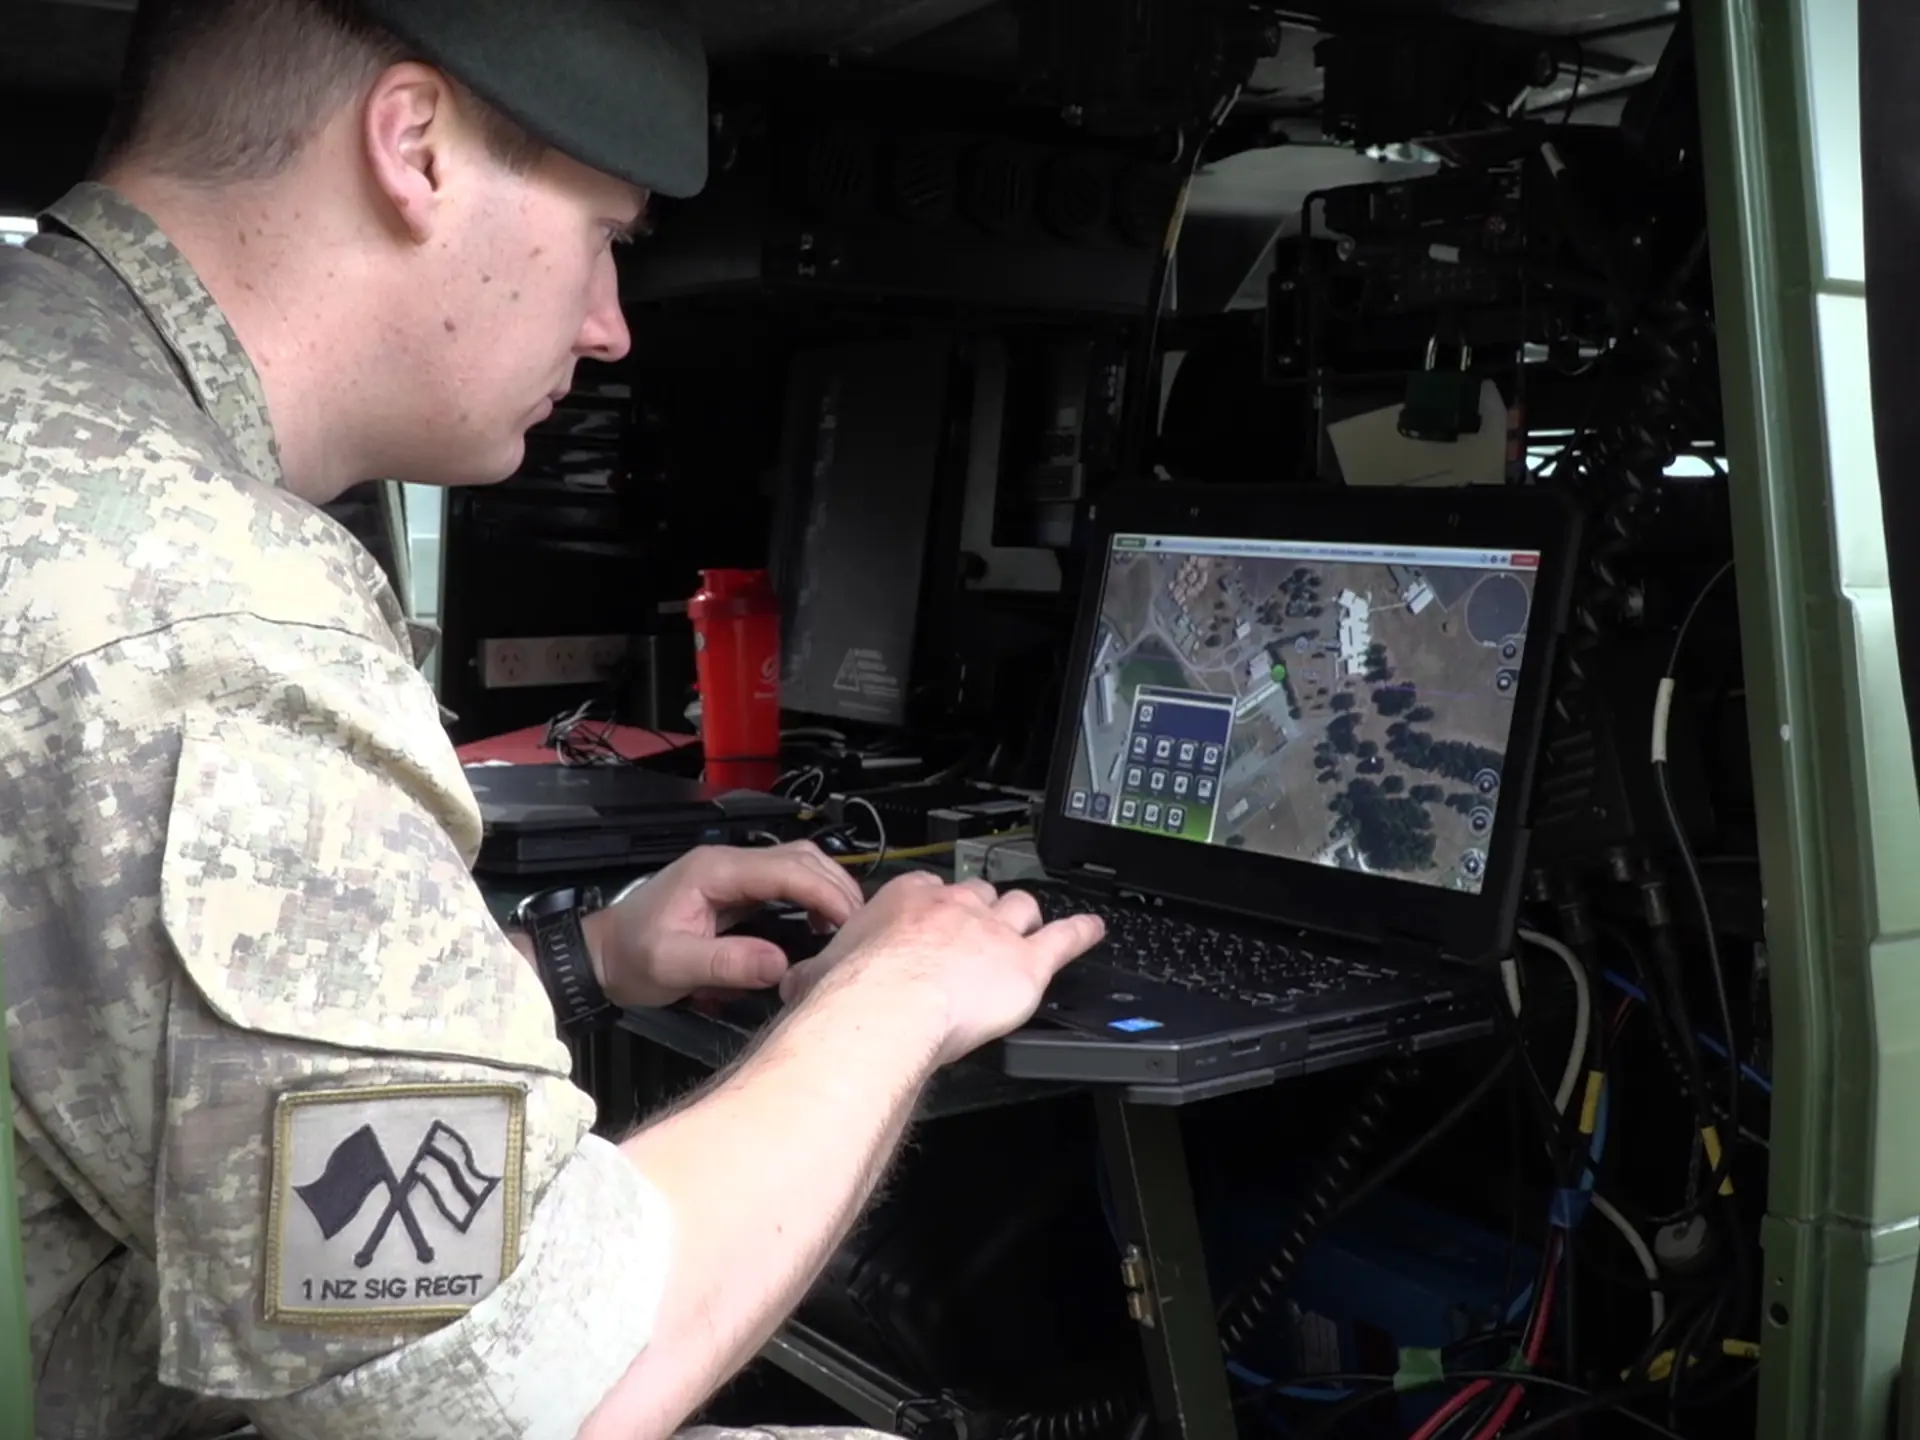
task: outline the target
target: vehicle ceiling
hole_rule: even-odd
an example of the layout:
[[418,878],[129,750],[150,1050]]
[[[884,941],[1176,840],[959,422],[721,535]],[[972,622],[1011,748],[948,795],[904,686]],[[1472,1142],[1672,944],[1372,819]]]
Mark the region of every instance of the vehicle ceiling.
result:
[[[1257,70],[1242,105],[1278,116],[1293,145],[1232,158],[1205,176],[1194,197],[1195,213],[1283,216],[1297,210],[1300,195],[1322,186],[1381,177],[1379,163],[1319,144],[1313,117],[1320,90],[1312,44],[1335,22],[1343,29],[1441,15],[1483,25],[1579,39],[1584,64],[1575,116],[1591,123],[1609,123],[1629,88],[1649,77],[1678,11],[1678,0],[1305,0],[1271,8],[1285,23],[1281,52]],[[23,193],[62,188],[86,162],[129,31],[135,0],[6,0],[7,19],[0,33],[0,196],[18,203]],[[979,0],[699,0],[694,10],[718,63],[776,54],[833,53],[928,71],[1004,79],[1017,71],[1018,26],[1014,4]],[[1537,91],[1529,103],[1549,112],[1565,108],[1574,90],[1571,65],[1556,84]],[[20,124],[35,114],[72,138],[48,147],[44,123],[29,143]]]

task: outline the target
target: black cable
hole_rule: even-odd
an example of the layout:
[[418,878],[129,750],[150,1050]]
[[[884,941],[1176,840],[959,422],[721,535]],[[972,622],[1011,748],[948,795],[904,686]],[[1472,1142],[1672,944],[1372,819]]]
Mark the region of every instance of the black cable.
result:
[[[1538,1440],[1553,1433],[1577,1416],[1586,1415],[1615,1414],[1632,1422],[1651,1433],[1672,1440],[1688,1440],[1677,1431],[1627,1407],[1629,1402],[1644,1395],[1643,1389],[1592,1393],[1555,1409],[1550,1413],[1504,1433],[1500,1440]],[[1526,1377],[1521,1382],[1538,1381],[1541,1377]],[[1549,1385],[1542,1388],[1555,1389],[1559,1387]]]
[[[1478,1082],[1420,1136],[1350,1189],[1345,1183],[1359,1159],[1365,1157],[1397,1091],[1413,1077],[1410,1065],[1391,1065],[1381,1072],[1356,1108],[1354,1119],[1336,1142],[1335,1151],[1313,1185],[1291,1230],[1261,1273],[1221,1309],[1220,1330],[1224,1355],[1233,1358],[1248,1341],[1290,1279],[1308,1245],[1323,1229],[1387,1183],[1452,1130],[1510,1070],[1516,1051],[1510,1047]],[[1007,1440],[1082,1440],[1110,1429],[1142,1402],[1132,1395],[1108,1395],[1074,1405],[1018,1415],[1006,1428]],[[1278,1381],[1275,1388],[1323,1381],[1312,1375]]]
[[1667,1416],[1669,1424],[1677,1424],[1680,1390],[1691,1369],[1693,1357],[1703,1340],[1716,1328],[1724,1306],[1724,1296],[1717,1296],[1704,1313],[1698,1317],[1682,1336],[1675,1348],[1666,1383]]
[[1391,1064],[1379,1072],[1363,1094],[1302,1201],[1294,1223],[1263,1269],[1219,1309],[1218,1324],[1224,1350],[1230,1358],[1241,1354],[1284,1291],[1313,1240],[1350,1197],[1352,1175],[1371,1150],[1402,1089],[1413,1079],[1413,1068],[1404,1064]]
[[1458,1411],[1431,1440],[1447,1440],[1451,1436],[1456,1440],[1465,1440],[1480,1433],[1503,1402],[1504,1393],[1495,1386]]
[[[1668,926],[1651,928],[1651,959],[1642,975],[1657,1042],[1678,1075],[1683,1093],[1688,1096],[1695,1115],[1696,1132],[1703,1137],[1710,1127],[1716,1134],[1720,1127],[1695,1029],[1686,1005],[1680,956]],[[1709,1155],[1708,1177],[1689,1206],[1673,1215],[1656,1218],[1658,1224],[1670,1224],[1700,1214],[1710,1196],[1717,1192],[1730,1171],[1733,1148],[1722,1138],[1719,1155]],[[1739,1079],[1737,1063],[1733,1071],[1736,1085]]]
[[[1722,1244],[1730,1259],[1730,1271],[1714,1288],[1669,1284],[1668,1293],[1673,1302],[1666,1319],[1627,1367],[1626,1374],[1644,1376],[1659,1357],[1670,1352],[1669,1372],[1663,1380],[1646,1382],[1647,1393],[1665,1395],[1670,1423],[1682,1405],[1695,1409],[1702,1403],[1683,1393],[1683,1387],[1698,1387],[1703,1380],[1711,1380],[1716,1369],[1738,1360],[1722,1353],[1719,1338],[1736,1330],[1751,1302],[1752,1278],[1742,1218],[1733,1197],[1716,1197],[1723,1231]],[[1696,1365],[1693,1357],[1707,1351]]]
[[[1586,417],[1551,464],[1551,480],[1583,497],[1593,510],[1554,696],[1556,714],[1584,724],[1595,656],[1614,629],[1635,623],[1643,601],[1644,540],[1657,513],[1668,470],[1696,434],[1712,430],[1696,413],[1695,394],[1709,406],[1716,397],[1695,384],[1696,377],[1712,369],[1712,324],[1679,297],[1706,256],[1706,232],[1701,229],[1679,267],[1658,290],[1637,301],[1621,301],[1613,343],[1599,359],[1600,373]],[[1645,361],[1631,377],[1626,373],[1630,350]]]
[[1520,1139],[1521,1121],[1519,1089],[1517,1078],[1507,1086],[1509,1115],[1510,1163],[1508,1204],[1511,1211],[1507,1252],[1500,1291],[1503,1306],[1514,1293],[1514,1271],[1517,1263],[1521,1226],[1521,1201],[1524,1187],[1522,1174],[1523,1162]]
[[1690,631],[1706,600],[1721,581],[1733,573],[1735,561],[1729,559],[1720,566],[1699,589],[1684,616],[1675,636],[1665,673],[1666,678],[1671,679],[1677,674],[1679,663]]
[[1005,1440],[1087,1440],[1115,1429],[1122,1420],[1129,1420],[1130,1428],[1145,1420],[1151,1423],[1151,1411],[1138,1411],[1139,1402],[1133,1395],[1115,1393],[1044,1411],[1034,1412],[1016,1417],[1003,1431]]
[[1471,1089],[1412,1143],[1404,1146],[1387,1162],[1348,1192],[1328,1218],[1328,1224],[1340,1218],[1393,1179],[1447,1134],[1477,1106],[1512,1066],[1517,1051],[1509,1049]]
[[1657,791],[1699,914],[1717,1010],[1729,1056],[1726,1131],[1720,1138],[1723,1155],[1730,1166],[1732,1153],[1740,1142],[1739,1129],[1741,1077],[1737,1060],[1738,1046],[1726,978],[1713,917],[1701,872],[1671,791],[1665,748],[1668,709],[1686,639],[1705,601],[1719,583],[1733,573],[1733,561],[1728,560],[1701,586],[1678,628],[1661,687],[1661,700],[1657,710],[1653,771]]
[[[545,726],[542,742],[544,748],[553,749],[562,766],[579,767],[632,765],[639,762],[619,748],[614,737],[620,726],[606,703],[590,699],[573,710],[552,717]],[[668,753],[680,749],[680,743],[651,727],[632,725],[624,727],[652,736]]]
[[1754,1359],[1742,1357],[1723,1357],[1730,1360],[1737,1360],[1737,1367],[1730,1378],[1703,1394],[1693,1398],[1690,1408],[1704,1410],[1716,1408],[1732,1398],[1738,1391],[1754,1381],[1758,1374],[1758,1365]]
[[1629,1376],[1644,1376],[1659,1356],[1671,1347],[1671,1337],[1700,1312],[1706,1302],[1706,1297],[1695,1294],[1677,1296],[1669,1292],[1669,1297],[1672,1302],[1665,1320],[1648,1338],[1624,1372]]
[[[1654,956],[1616,926],[1602,925],[1601,932],[1629,957],[1643,987],[1644,1003],[1656,1047],[1665,1060],[1692,1112],[1696,1138],[1717,1120],[1701,1054],[1680,988],[1678,957],[1667,929],[1649,927]],[[1711,1166],[1707,1180],[1684,1207],[1670,1214],[1647,1217],[1650,1229],[1686,1221],[1702,1213],[1729,1173],[1733,1151],[1723,1140],[1719,1160]],[[1738,1082],[1737,1063],[1733,1074]]]
[[1181,132],[1182,142],[1190,147],[1185,154],[1181,181],[1149,285],[1148,307],[1129,364],[1124,391],[1121,458],[1126,478],[1133,479],[1146,470],[1147,440],[1159,408],[1154,399],[1154,380],[1167,293],[1183,230],[1192,188],[1205,151],[1231,113],[1245,87],[1237,84],[1211,111],[1202,128]]
[[1576,56],[1574,79],[1564,113],[1559,123],[1563,128],[1571,124],[1581,96],[1586,70],[1586,54],[1584,46],[1576,37],[1573,41]]
[[1575,1114],[1562,1115],[1556,1104],[1556,1088],[1540,1072],[1526,1043],[1526,1029],[1540,1008],[1524,1000],[1521,1013],[1515,1018],[1504,1003],[1496,1013],[1515,1037],[1516,1055],[1526,1082],[1521,1087],[1539,1125],[1556,1185],[1562,1189],[1570,1188],[1581,1167],[1585,1164],[1590,1145],[1589,1138],[1578,1134]]

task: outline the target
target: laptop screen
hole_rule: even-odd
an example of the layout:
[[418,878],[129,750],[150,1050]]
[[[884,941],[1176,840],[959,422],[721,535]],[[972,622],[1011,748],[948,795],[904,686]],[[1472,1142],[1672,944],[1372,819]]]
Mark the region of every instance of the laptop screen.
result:
[[1479,895],[1484,882],[1540,558],[1536,552],[1121,533],[1112,540],[1064,808],[1070,818],[1398,879]]

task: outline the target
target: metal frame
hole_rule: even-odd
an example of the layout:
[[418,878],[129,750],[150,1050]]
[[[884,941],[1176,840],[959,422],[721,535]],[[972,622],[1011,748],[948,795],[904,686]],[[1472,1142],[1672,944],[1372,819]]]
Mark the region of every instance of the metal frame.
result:
[[[1113,1184],[1130,1312],[1139,1327],[1148,1370],[1157,1435],[1164,1440],[1233,1440],[1237,1433],[1182,1139],[1178,1108],[1130,1104],[1119,1089],[1104,1089],[1094,1096],[1104,1161]],[[898,1378],[799,1322],[789,1320],[766,1345],[761,1356],[869,1426],[884,1432],[903,1432],[903,1415],[911,1408],[965,1440],[976,1423],[991,1424],[953,1399],[920,1399]]]
[[[1137,1103],[1123,1087],[1100,1087],[1093,1092],[1103,1156],[1115,1199],[1131,1315],[1139,1326],[1160,1440],[1233,1440],[1236,1430],[1185,1153],[1179,1105]],[[763,1357],[875,1429],[890,1430],[899,1424],[903,1406],[932,1407],[963,1436],[977,1419],[960,1405],[913,1395],[899,1380],[802,1324],[789,1321],[762,1350]],[[632,1040],[650,1042],[716,1069],[726,1066],[750,1038],[746,1032],[711,1017],[671,1010],[629,1012],[620,1027]],[[1041,1096],[1067,1094],[1075,1087],[1010,1080],[965,1063],[943,1071],[922,1109],[920,1118],[1020,1103]]]
[[[886,1434],[899,1431],[904,1410],[922,1403],[902,1381],[802,1323],[790,1320],[776,1333],[761,1352],[763,1358],[847,1412],[863,1424]],[[953,1418],[960,1421],[963,1435],[965,1417],[956,1413]]]
[[1910,1102],[1920,1088],[1920,890],[1911,884],[1911,858],[1920,852],[1920,806],[1899,679],[1869,395],[1861,173],[1857,7],[1832,0],[1699,0],[1692,8],[1698,47],[1702,120],[1752,750],[1768,922],[1776,1050],[1769,1214],[1763,1229],[1760,1437],[1770,1440],[1885,1434],[1920,1244],[1920,1112]]
[[1129,1104],[1118,1090],[1103,1089],[1095,1097],[1102,1148],[1112,1184],[1124,1250],[1123,1271],[1129,1291],[1129,1309],[1141,1331],[1160,1440],[1232,1440],[1237,1433],[1185,1155],[1180,1108]]

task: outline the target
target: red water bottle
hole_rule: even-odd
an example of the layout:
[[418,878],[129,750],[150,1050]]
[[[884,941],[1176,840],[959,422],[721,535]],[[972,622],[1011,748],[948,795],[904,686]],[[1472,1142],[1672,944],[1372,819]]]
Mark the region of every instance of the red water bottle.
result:
[[707,782],[720,788],[769,790],[778,778],[780,729],[780,607],[766,570],[703,569],[703,588],[687,605],[693,625]]

